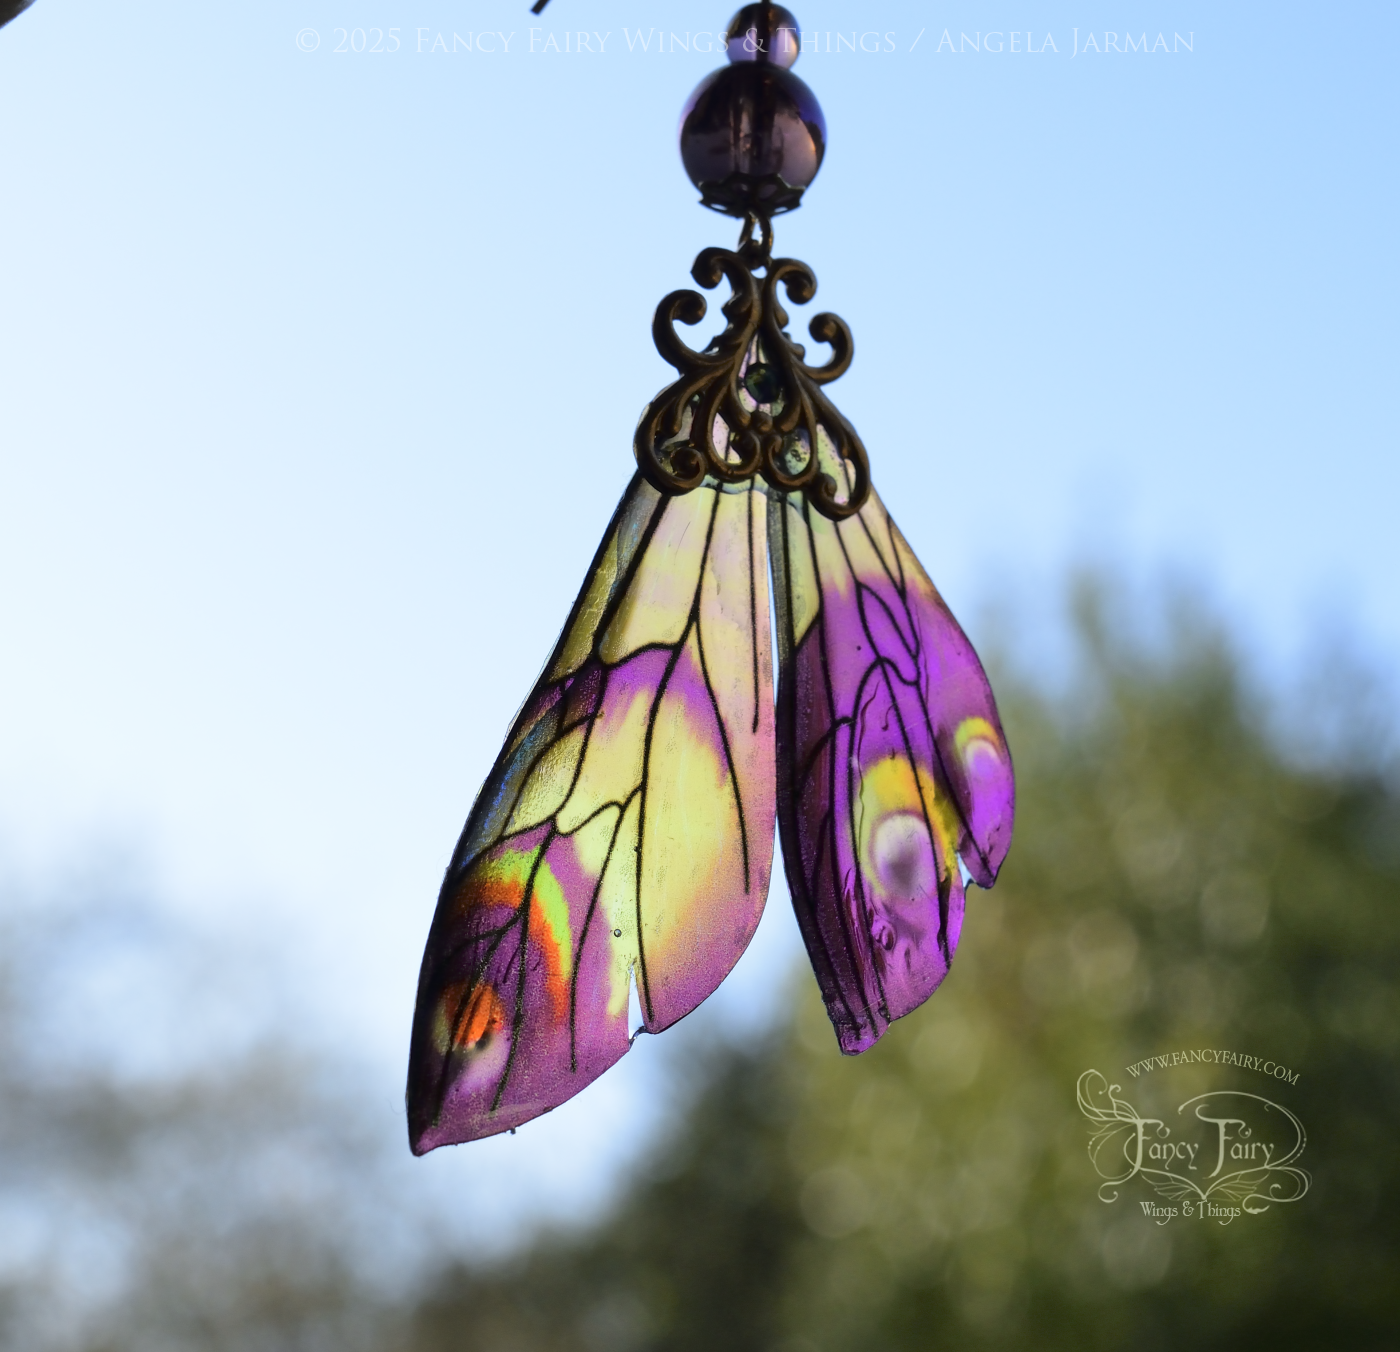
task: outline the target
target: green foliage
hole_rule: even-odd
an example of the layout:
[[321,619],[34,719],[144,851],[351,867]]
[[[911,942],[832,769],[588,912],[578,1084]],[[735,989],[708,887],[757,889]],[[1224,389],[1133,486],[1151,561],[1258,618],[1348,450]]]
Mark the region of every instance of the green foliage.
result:
[[[1178,624],[1166,659],[1108,641],[1098,610],[1085,611],[1082,676],[1062,703],[1008,686],[1003,705],[1022,790],[1014,851],[994,892],[971,892],[957,963],[942,991],[861,1058],[842,1059],[808,979],[790,1032],[771,1046],[718,1059],[683,1131],[609,1222],[590,1236],[551,1240],[502,1273],[453,1273],[424,1310],[412,1346],[426,1349],[781,1348],[789,1352],[948,1348],[1393,1347],[1400,1335],[1396,1133],[1400,1123],[1400,873],[1397,795],[1373,772],[1298,769],[1265,733],[1228,653],[1206,633]],[[1147,1189],[1100,1201],[1074,1090],[1080,1073],[1098,1068],[1142,1111],[1165,1119],[1188,1095],[1229,1085],[1282,1100],[1307,1126],[1312,1190],[1299,1201],[1231,1222],[1155,1224],[1139,1207]],[[1295,1086],[1235,1068],[1194,1065],[1133,1079],[1125,1070],[1150,1054],[1206,1047],[1270,1057],[1300,1073]]]
[[[993,894],[972,894],[957,964],[944,989],[865,1057],[846,1063],[822,1054],[818,1011],[806,1007],[799,1028],[805,1096],[790,1138],[813,1231],[794,1260],[786,1307],[789,1326],[815,1348],[938,1346],[930,1330],[956,1330],[955,1346],[1036,1347],[1317,1346],[1346,1330],[1348,1346],[1366,1346],[1398,1328],[1395,1152],[1388,1144],[1399,1118],[1397,973],[1400,875],[1378,846],[1396,826],[1396,804],[1379,781],[1292,769],[1256,726],[1229,658],[1201,635],[1177,634],[1177,660],[1152,662],[1091,639],[1086,674],[1071,702],[1057,710],[1019,691],[1008,702],[1008,727],[1022,782],[1021,810],[1012,858]],[[1078,1074],[1099,1068],[1141,1109],[1165,1118],[1187,1096],[1232,1084],[1283,1099],[1309,1127],[1314,1188],[1304,1200],[1226,1226],[1153,1224],[1127,1192],[1111,1205],[1098,1200],[1073,1091]],[[1124,1070],[1147,1055],[1192,1048],[1231,1049],[1273,1059],[1302,1072],[1286,1093],[1218,1067],[1191,1066],[1135,1083]]]
[[[159,986],[188,1025],[198,1026],[223,995],[247,996],[239,981],[226,988],[222,977],[240,955],[232,943],[211,951],[204,940],[121,898],[80,896],[16,906],[0,878],[0,1348],[7,1352],[226,1352],[334,1348],[339,1352],[366,1352],[387,1346],[399,1314],[367,1278],[386,1265],[393,1247],[392,1183],[359,1098],[286,1037],[243,1039],[217,1013],[190,1045],[206,1055],[155,1068],[134,1066],[122,1053],[140,1025],[130,1008]],[[168,1022],[154,1031],[168,1054],[177,1041]]]
[[795,1206],[795,1181],[784,1141],[795,1110],[792,1081],[777,1072],[784,1053],[776,1043],[749,1054],[726,1048],[696,1068],[707,1088],[677,1136],[651,1163],[648,1176],[601,1231],[581,1240],[554,1239],[541,1244],[500,1274],[478,1274],[464,1268],[448,1277],[419,1313],[414,1352],[547,1352],[578,1347],[617,1352],[646,1347],[698,1352],[721,1348],[742,1352],[765,1352],[779,1340],[781,1311],[774,1297],[782,1288],[788,1255],[805,1229]]

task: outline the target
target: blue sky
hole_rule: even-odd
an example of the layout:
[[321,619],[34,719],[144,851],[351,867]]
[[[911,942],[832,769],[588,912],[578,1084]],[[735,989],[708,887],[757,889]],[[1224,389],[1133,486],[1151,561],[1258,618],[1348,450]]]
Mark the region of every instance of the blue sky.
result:
[[[282,936],[326,1020],[385,1072],[371,1092],[394,1113],[418,959],[442,869],[471,800],[564,615],[631,465],[630,435],[640,408],[669,377],[649,338],[651,311],[705,245],[733,240],[732,224],[699,208],[675,153],[675,120],[689,90],[718,62],[702,48],[730,11],[628,0],[554,0],[540,19],[522,1],[319,0],[226,8],[41,1],[0,33],[0,316],[0,840],[16,868],[51,872],[79,852],[128,852],[166,894],[205,916]],[[823,3],[796,9],[816,45],[795,67],[823,101],[829,155],[801,211],[779,222],[778,247],[817,269],[818,302],[852,324],[857,359],[832,394],[863,434],[882,495],[976,640],[988,602],[1017,601],[1035,660],[1067,566],[1093,559],[1132,579],[1184,573],[1213,596],[1266,676],[1284,679],[1331,624],[1393,675],[1400,667],[1397,394],[1396,50],[1400,15],[1393,7],[1130,5]],[[490,1170],[576,1177],[628,1139],[646,1077],[620,1066],[614,1079],[505,1148],[481,1146]],[[793,938],[780,891],[734,1016],[757,1018]],[[879,34],[876,51],[842,49],[836,34]]]

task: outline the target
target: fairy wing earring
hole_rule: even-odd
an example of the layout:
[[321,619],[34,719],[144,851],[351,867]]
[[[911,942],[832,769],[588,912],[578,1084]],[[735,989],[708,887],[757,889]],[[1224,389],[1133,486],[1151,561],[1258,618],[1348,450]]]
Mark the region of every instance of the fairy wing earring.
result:
[[[873,491],[861,439],[822,391],[851,364],[852,337],[837,316],[819,313],[808,328],[834,355],[815,367],[788,334],[779,291],[799,305],[813,298],[816,279],[804,263],[772,256],[772,216],[797,206],[825,154],[825,125],[814,95],[788,68],[798,55],[797,22],[780,5],[744,7],[729,26],[729,65],[704,80],[686,105],[681,156],[706,205],[745,220],[739,248],[703,250],[691,274],[707,290],[727,279],[726,329],[701,352],[683,343],[672,324],[698,324],[707,309],[699,292],[678,290],[661,301],[653,328],[658,348],[679,375],[645,410],[633,441],[637,466],[549,661],[475,803],[444,880],[421,971],[408,1081],[409,1137],[415,1153],[512,1129],[574,1095],[628,1051],[633,992],[647,1032],[666,1029],[713,993],[749,944],[767,898],[776,816],[794,908],[842,1051],[861,1052],[932,993],[948,970],[961,928],[965,877],[990,887],[1009,846],[1014,806],[1012,766],[991,690],[973,649]],[[772,697],[769,560],[775,591],[780,681]]]

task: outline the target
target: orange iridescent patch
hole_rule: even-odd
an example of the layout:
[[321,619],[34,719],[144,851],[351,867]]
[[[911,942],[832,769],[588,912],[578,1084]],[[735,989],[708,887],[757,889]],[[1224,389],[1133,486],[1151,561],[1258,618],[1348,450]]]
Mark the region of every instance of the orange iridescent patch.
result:
[[441,1054],[445,1054],[449,1049],[468,1054],[481,1050],[506,1024],[505,1008],[497,992],[488,983],[480,982],[468,992],[465,981],[448,985],[440,997],[434,1029],[435,1039]]

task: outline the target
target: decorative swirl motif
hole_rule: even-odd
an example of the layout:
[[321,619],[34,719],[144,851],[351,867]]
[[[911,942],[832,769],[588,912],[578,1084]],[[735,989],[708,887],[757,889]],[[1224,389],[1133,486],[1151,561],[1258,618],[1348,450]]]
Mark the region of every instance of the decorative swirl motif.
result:
[[[707,476],[733,484],[758,474],[780,491],[802,491],[817,511],[834,521],[851,516],[863,506],[869,491],[868,457],[858,434],[820,389],[847,371],[853,356],[853,339],[845,322],[832,313],[817,313],[808,327],[813,340],[831,346],[831,360],[816,368],[805,363],[805,350],[786,333],[789,318],[778,297],[780,284],[791,302],[804,305],[814,297],[817,283],[811,268],[795,259],[771,259],[771,225],[751,212],[737,251],[711,247],[698,254],[691,272],[696,282],[708,291],[727,278],[733,292],[722,308],[727,327],[702,351],[693,350],[675,333],[675,323],[699,324],[708,310],[701,294],[688,289],[671,292],[659,303],[652,326],[657,350],[680,375],[646,407],[634,437],[634,452],[643,476],[660,492],[676,496],[696,489]],[[845,468],[850,490],[842,500],[836,478],[821,467],[817,448],[825,441]],[[761,238],[751,237],[760,224]]]
[[[1200,1094],[1179,1105],[1178,1115],[1194,1105],[1196,1121],[1218,1128],[1214,1135],[1207,1133],[1199,1172],[1196,1157],[1202,1146],[1171,1143],[1172,1131],[1161,1119],[1143,1117],[1099,1071],[1089,1070],[1080,1075],[1076,1088],[1079,1109],[1092,1122],[1089,1155],[1101,1182],[1097,1194],[1104,1203],[1116,1202],[1121,1186],[1140,1176],[1160,1195],[1188,1206],[1204,1206],[1216,1197],[1238,1205],[1247,1213],[1260,1214],[1273,1204],[1298,1201],[1310,1191],[1311,1175],[1295,1163],[1306,1147],[1307,1135],[1298,1117],[1281,1105],[1246,1091],[1220,1090]],[[1287,1123],[1286,1148],[1279,1153],[1272,1139],[1264,1146],[1250,1141],[1258,1129]],[[1176,1160],[1189,1161],[1187,1168],[1198,1172],[1198,1180],[1158,1164]],[[1215,1170],[1207,1171],[1212,1143],[1217,1149]],[[1248,1164],[1225,1172],[1227,1157]],[[1212,1117],[1205,1110],[1224,1111],[1224,1116]]]

